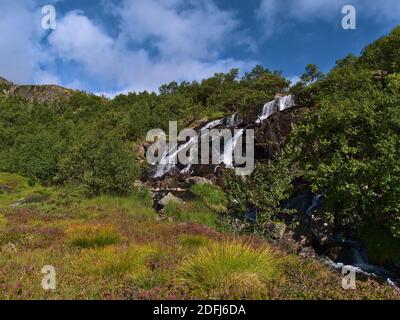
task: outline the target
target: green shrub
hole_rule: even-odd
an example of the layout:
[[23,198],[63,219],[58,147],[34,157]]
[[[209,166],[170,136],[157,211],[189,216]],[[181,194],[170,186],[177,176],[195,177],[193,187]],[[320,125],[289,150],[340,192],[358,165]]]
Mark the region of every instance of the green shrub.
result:
[[391,263],[396,262],[400,262],[400,239],[393,237],[388,229],[384,227],[377,225],[368,224],[363,227],[361,233],[360,237],[365,246],[366,246],[369,258],[373,263],[380,264]]
[[61,163],[61,172],[60,180],[64,182],[72,182],[84,185],[89,195],[98,195],[106,193],[116,195],[128,195],[133,189],[133,182],[138,176],[140,172],[134,160],[133,152],[121,141],[119,137],[112,133],[105,135],[99,132],[95,132],[84,138],[82,142],[73,146],[70,151],[64,158]]

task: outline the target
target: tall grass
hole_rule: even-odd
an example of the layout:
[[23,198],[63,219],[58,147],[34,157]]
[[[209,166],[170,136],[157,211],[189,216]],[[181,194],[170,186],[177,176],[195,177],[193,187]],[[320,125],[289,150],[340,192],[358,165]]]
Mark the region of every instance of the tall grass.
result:
[[221,243],[214,242],[207,247],[202,247],[193,255],[184,261],[179,271],[180,280],[186,285],[195,296],[199,295],[203,298],[220,299],[258,299],[268,297],[268,285],[278,274],[276,261],[270,249],[267,248],[259,249],[252,248],[250,245],[235,241],[230,242],[226,241]]

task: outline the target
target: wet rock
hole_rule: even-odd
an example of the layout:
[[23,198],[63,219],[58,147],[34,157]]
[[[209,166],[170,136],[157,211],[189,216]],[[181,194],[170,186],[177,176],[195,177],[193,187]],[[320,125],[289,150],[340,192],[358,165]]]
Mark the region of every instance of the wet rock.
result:
[[331,223],[322,217],[320,217],[316,215],[312,215],[310,221],[310,227],[313,234],[314,240],[316,240],[318,244],[322,246],[328,243],[333,233],[333,227]]
[[260,160],[263,159],[272,159],[275,154],[280,150],[285,139],[289,134],[292,131],[293,125],[305,112],[306,108],[294,108],[281,112],[275,113],[267,119],[262,122],[259,126],[255,127],[255,158]]
[[216,173],[216,165],[210,164],[198,164],[196,165],[192,165],[191,172],[192,175],[197,176],[204,177],[208,178],[215,177]]
[[330,243],[327,247],[324,253],[327,256],[333,261],[338,261],[339,258],[342,254],[342,246],[338,243]]
[[176,203],[178,204],[183,203],[183,200],[175,196],[171,193],[168,193],[167,195],[162,198],[158,201],[158,205],[161,207],[165,207],[169,204],[172,203]]

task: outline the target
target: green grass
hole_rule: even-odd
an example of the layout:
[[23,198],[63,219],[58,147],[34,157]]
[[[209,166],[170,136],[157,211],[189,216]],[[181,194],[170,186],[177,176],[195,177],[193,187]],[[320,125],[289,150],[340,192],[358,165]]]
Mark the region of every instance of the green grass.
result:
[[382,227],[375,225],[370,225],[365,226],[362,231],[361,236],[361,240],[365,245],[367,249],[370,260],[376,263],[381,264],[395,262],[400,262],[400,239],[396,238],[392,236],[390,231]]
[[224,192],[217,186],[209,184],[196,184],[191,188],[191,192],[195,195],[210,209],[216,212],[220,213],[224,213],[227,209],[228,201]]
[[82,215],[91,216],[95,215],[99,213],[104,213],[108,214],[115,211],[122,212],[128,215],[134,216],[138,219],[146,220],[147,219],[155,219],[157,216],[157,214],[152,207],[152,201],[148,194],[142,195],[133,195],[126,197],[107,196],[107,195],[100,196],[89,199],[85,199],[81,201],[80,206]]
[[[150,200],[141,193],[126,198],[102,196],[86,199],[78,189],[56,189],[29,185],[26,179],[14,175],[0,174],[6,192],[0,193],[0,203],[6,204],[7,209],[0,207],[0,276],[0,299],[203,299],[207,298],[246,299],[400,299],[399,295],[389,286],[370,280],[357,279],[357,290],[343,290],[341,286],[341,276],[316,261],[286,255],[262,240],[247,236],[231,235],[227,238],[222,229],[216,211],[211,208],[222,200],[208,189],[195,188],[196,198],[174,207],[166,207],[167,214],[174,217],[172,222],[157,219]],[[57,290],[49,292],[41,288],[41,268],[46,265],[52,265],[56,268]],[[49,193],[49,198],[46,202],[28,204],[13,208],[8,205],[13,201],[38,190]]]
[[108,247],[84,250],[79,255],[75,256],[72,265],[80,272],[87,276],[91,276],[95,275],[103,277],[108,277],[117,278],[124,277],[125,279],[134,280],[144,276],[149,271],[146,263],[152,256],[156,254],[157,249],[150,246],[131,245],[127,247],[110,246]]
[[223,191],[219,187],[208,184],[197,184],[192,187],[191,191],[195,197],[194,199],[181,204],[175,203],[170,203],[165,207],[164,212],[167,216],[172,217],[175,221],[195,223],[205,225],[214,228],[220,229],[222,225],[219,214],[226,212],[227,200]]
[[30,203],[43,201],[48,198],[52,197],[55,193],[53,189],[44,187],[39,185],[30,185],[27,178],[22,177],[14,174],[6,173],[0,173],[0,189],[2,190],[0,193],[0,208],[8,208],[14,203],[22,199],[26,199]]
[[189,202],[183,204],[171,203],[165,207],[164,212],[167,216],[172,217],[175,221],[182,222],[187,222],[200,224],[208,226],[214,228],[218,228],[220,223],[217,215],[201,202],[197,201]]
[[220,299],[234,298],[235,299],[249,299],[264,298],[268,296],[268,285],[278,274],[276,259],[268,248],[257,249],[253,248],[249,245],[238,242],[232,242],[213,243],[207,247],[201,248],[183,263],[180,269],[180,278],[183,283],[189,287],[191,291],[205,298]]

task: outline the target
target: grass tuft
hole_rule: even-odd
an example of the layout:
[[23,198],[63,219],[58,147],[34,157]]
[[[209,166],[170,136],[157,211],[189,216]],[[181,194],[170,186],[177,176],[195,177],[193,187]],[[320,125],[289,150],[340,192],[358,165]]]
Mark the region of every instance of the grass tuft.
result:
[[68,244],[73,247],[84,248],[91,248],[104,247],[110,245],[116,244],[120,242],[121,238],[120,234],[116,232],[114,228],[110,226],[96,225],[91,226],[87,225],[70,228],[67,230],[67,234],[69,234]]
[[267,248],[261,249],[254,249],[250,245],[235,241],[218,243],[216,242],[210,244],[210,246],[201,248],[183,263],[179,271],[180,279],[195,295],[199,295],[204,298],[221,299],[253,299],[266,298],[268,295],[268,285],[277,275],[277,265],[271,250]]
[[180,236],[179,240],[181,245],[185,247],[192,248],[196,248],[204,246],[209,244],[211,241],[209,237],[202,235],[184,234]]

